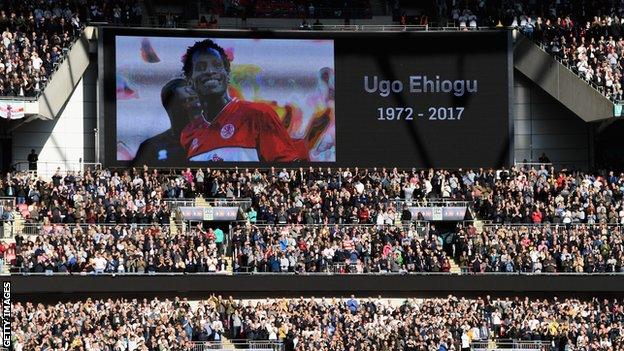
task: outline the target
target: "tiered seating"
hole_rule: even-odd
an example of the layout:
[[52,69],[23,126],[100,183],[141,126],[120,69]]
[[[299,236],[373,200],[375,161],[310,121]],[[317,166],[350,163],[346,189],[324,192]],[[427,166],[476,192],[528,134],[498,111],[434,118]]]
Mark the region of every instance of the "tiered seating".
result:
[[455,7],[448,7],[444,1],[438,3],[438,13],[443,17],[448,18],[459,26],[478,27],[508,26],[520,29],[525,35],[531,38],[606,96],[613,101],[622,101],[623,97],[621,66],[623,57],[622,50],[624,46],[622,24],[622,6],[607,0],[591,1],[579,1],[565,0],[556,2],[539,0],[530,2],[522,1],[509,1],[500,6],[483,1],[467,2],[455,2]]
[[[167,229],[172,215],[169,200],[200,197],[215,198],[249,198],[251,203],[245,214],[248,224],[234,229],[231,243],[204,262],[200,253],[210,242],[196,242],[203,237],[195,228],[174,227],[159,234],[158,239],[169,245],[186,243],[180,249],[153,256],[153,263],[145,256],[143,272],[201,272],[233,269],[238,272],[332,272],[337,273],[450,272],[454,260],[468,272],[621,272],[624,268],[624,249],[619,225],[624,221],[623,176],[559,172],[542,167],[537,169],[399,171],[383,169],[211,170],[192,170],[164,173],[146,168],[114,172],[103,170],[62,174],[58,172],[47,182],[33,178],[32,173],[15,174],[0,183],[0,195],[15,195],[20,214],[36,227],[18,245],[17,266],[26,271],[65,271],[96,272],[89,260],[97,258],[96,252],[86,252],[80,265],[73,261],[63,245],[80,233],[79,240],[73,241],[74,256],[94,240],[108,236],[112,242],[105,247],[106,272],[128,272],[128,252],[117,252],[116,245],[137,246],[145,254],[144,237],[105,227],[88,230],[72,224],[160,224]],[[461,228],[454,234],[419,231],[420,225],[415,225],[409,207],[427,202],[431,199],[462,200],[474,207],[478,219],[502,223],[554,224],[558,227],[528,226],[487,226],[481,233],[472,227]]]
[[79,36],[85,24],[91,22],[106,21],[116,25],[140,25],[142,17],[142,9],[138,0],[90,1],[73,0],[67,1],[54,0],[46,1],[22,0],[7,0],[0,3],[0,27],[2,31],[0,42],[0,96],[36,97],[42,92],[50,78],[71,46]]
[[488,296],[475,299],[456,298],[395,300],[350,298],[341,300],[331,299],[267,299],[259,301],[234,300],[213,296],[203,301],[189,301],[177,298],[173,300],[136,300],[118,299],[75,301],[50,305],[26,303],[17,303],[12,306],[14,345],[16,351],[46,349],[62,351],[79,349],[98,350],[191,350],[194,342],[217,341],[225,338],[281,342],[285,350],[328,350],[332,351],[353,350],[470,350],[470,342],[492,339],[514,339],[518,341],[534,341],[556,350],[586,350],[605,351],[622,350],[624,346],[624,309],[621,299],[603,300],[565,299],[556,297],[540,300],[525,298],[492,299]]

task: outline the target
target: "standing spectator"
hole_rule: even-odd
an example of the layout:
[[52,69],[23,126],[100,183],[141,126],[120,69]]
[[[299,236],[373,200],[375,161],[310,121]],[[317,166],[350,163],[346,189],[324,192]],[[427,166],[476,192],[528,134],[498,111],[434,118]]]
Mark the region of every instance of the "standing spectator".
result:
[[540,159],[538,159],[540,163],[551,163],[550,159],[548,157],[545,153],[541,153],[543,154],[538,158]]
[[29,167],[29,170],[35,172],[36,174],[37,169],[38,155],[33,148],[27,158]]

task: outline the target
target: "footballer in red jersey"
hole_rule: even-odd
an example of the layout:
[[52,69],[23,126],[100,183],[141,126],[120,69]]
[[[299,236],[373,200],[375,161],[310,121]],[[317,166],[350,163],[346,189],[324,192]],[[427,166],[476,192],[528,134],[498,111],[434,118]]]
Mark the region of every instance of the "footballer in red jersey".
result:
[[230,64],[224,49],[207,38],[189,47],[183,59],[183,70],[189,85],[196,93],[201,105],[201,116],[189,123],[183,130],[180,136],[180,142],[185,150],[189,161],[251,161],[274,161],[281,162],[307,160],[307,149],[303,144],[292,139],[271,106],[264,103],[243,101],[231,98],[228,93],[228,87],[230,76]]

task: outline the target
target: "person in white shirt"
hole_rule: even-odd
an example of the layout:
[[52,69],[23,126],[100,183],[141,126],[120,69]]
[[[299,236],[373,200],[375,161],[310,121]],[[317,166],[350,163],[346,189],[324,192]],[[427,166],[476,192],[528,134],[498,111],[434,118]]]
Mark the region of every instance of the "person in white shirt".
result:
[[36,52],[33,52],[33,54],[31,58],[32,66],[35,71],[39,71],[41,69],[43,62],[43,61]]
[[98,273],[103,273],[105,268],[106,268],[107,261],[104,257],[100,256],[98,256],[94,258],[94,264],[95,272]]
[[478,327],[475,325],[472,329],[473,336],[474,340],[478,341],[481,340],[480,331],[479,327]]
[[282,272],[288,272],[289,262],[288,258],[286,256],[282,255],[282,256],[280,259],[280,267]]
[[467,333],[465,331],[462,333],[461,340],[461,350],[464,351],[469,351],[470,349],[470,339]]

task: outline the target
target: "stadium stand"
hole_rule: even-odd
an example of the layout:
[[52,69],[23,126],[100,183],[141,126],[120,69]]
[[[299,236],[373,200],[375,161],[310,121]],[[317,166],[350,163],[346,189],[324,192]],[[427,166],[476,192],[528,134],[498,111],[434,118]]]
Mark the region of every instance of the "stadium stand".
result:
[[[594,150],[606,131],[621,130],[622,71],[624,7],[615,1],[446,1],[414,3],[395,0],[234,0],[173,2],[158,0],[7,0],[0,3],[0,113],[0,273],[3,277],[3,339],[16,351],[194,351],[251,349],[257,351],[323,350],[482,351],[615,351],[624,350],[624,284],[624,174],[616,161],[596,166],[605,149]],[[20,112],[29,119],[12,121],[13,101],[38,99],[78,42],[82,61],[67,71],[69,97],[56,96],[54,114]],[[559,80],[557,61],[571,70],[582,86],[606,101],[606,115],[573,80]],[[576,104],[589,106],[584,112],[544,86],[567,87]],[[218,29],[253,28],[249,31],[210,31],[212,40],[195,41],[203,32],[172,28]],[[264,32],[273,25],[319,32]],[[526,49],[527,44],[549,60],[539,60]],[[619,146],[609,149],[611,161],[618,159]],[[352,31],[402,32],[350,35]],[[148,165],[138,162],[142,144]],[[206,115],[218,103],[214,120]],[[243,131],[255,141],[237,139]],[[491,141],[486,151],[477,141]],[[557,75],[555,84],[544,77]]]
[[529,225],[507,226],[485,226],[481,233],[477,233],[474,226],[459,230],[453,243],[456,258],[463,270],[474,272],[519,272],[548,273],[563,272],[590,273],[623,272],[624,262],[621,227],[604,225],[579,225],[533,226]]
[[32,98],[37,98],[74,43],[79,37],[86,24],[93,22],[106,22],[116,25],[127,25],[140,26],[142,22],[142,8],[138,0],[92,1],[80,1],[76,0],[66,1],[32,1],[8,0],[2,2],[0,17],[0,27],[3,31],[0,46],[0,55],[2,59],[0,67],[0,96]]
[[588,349],[600,351],[620,350],[622,346],[624,310],[620,299],[560,299],[556,297],[540,300],[519,297],[501,299],[485,296],[474,300],[451,296],[447,298],[392,301],[379,298],[359,299],[353,297],[346,299],[273,299],[249,301],[213,296],[203,301],[144,299],[91,299],[81,302],[62,302],[52,305],[21,303],[14,305],[14,350],[73,349],[106,350],[114,349],[151,350],[160,349],[189,350],[195,342],[213,341],[213,348],[228,344],[228,339],[265,340],[284,345],[284,350],[442,350],[470,350],[470,341],[513,339],[520,345],[522,341],[551,344],[553,350],[577,350]]
[[25,219],[37,222],[47,219],[52,223],[165,223],[169,221],[167,199],[193,199],[197,197],[224,199],[249,198],[253,207],[246,211],[252,222],[275,224],[299,223],[316,224],[389,224],[417,219],[403,209],[408,206],[446,201],[464,201],[472,203],[479,219],[502,223],[589,223],[624,224],[624,209],[622,205],[624,186],[624,174],[599,175],[581,172],[559,171],[544,166],[491,170],[403,170],[382,168],[306,169],[190,169],[174,172],[147,168],[116,171],[98,169],[63,173],[57,170],[49,182],[28,172],[10,173],[0,183],[0,196],[16,197],[17,206]]
[[208,272],[227,272],[229,263],[225,256],[226,251],[223,231],[219,229],[205,231],[201,228],[196,228],[191,232],[177,235],[170,233],[168,227],[152,226],[136,227],[118,225],[107,227],[89,226],[85,231],[80,227],[64,227],[52,228],[37,236],[16,237],[17,250],[15,258],[15,266],[18,270],[26,272],[38,272],[105,273],[163,273],[172,272],[185,273]]
[[235,228],[232,237],[236,271],[241,272],[300,272],[363,273],[410,272],[450,272],[451,263],[434,235],[427,237],[418,232],[417,228],[411,225],[404,228],[387,225],[365,226],[366,225],[340,226],[336,225],[315,227],[306,226],[254,227]]
[[365,18],[371,16],[370,0],[351,0],[338,2],[325,0],[309,1],[270,1],[266,0],[256,1],[239,1],[235,5],[230,1],[226,0],[224,1],[218,1],[215,7],[215,14],[222,15],[239,16],[243,14],[248,17],[258,17],[279,18],[283,17],[298,18]]
[[[38,180],[28,173],[16,174],[2,187],[3,195],[16,196],[18,213],[29,223],[44,223],[25,237],[18,236],[15,264],[18,270],[38,272],[204,272],[225,271],[228,264],[220,255],[233,253],[234,270],[241,272],[449,272],[456,263],[467,272],[620,272],[624,267],[621,227],[624,214],[622,206],[622,179],[612,173],[605,177],[576,173],[554,172],[545,168],[514,168],[510,170],[450,172],[446,171],[404,171],[380,169],[236,170],[203,170],[164,173],[146,168],[142,170],[127,170],[121,174],[105,170],[88,171],[83,174],[55,174],[50,182]],[[195,195],[226,199],[249,197],[251,205],[244,216],[250,224],[233,228],[230,244],[224,249],[223,231],[217,239],[210,228],[206,234],[196,228],[172,235],[168,230],[176,211],[170,210],[177,200],[194,200]],[[462,227],[450,234],[432,229],[425,232],[413,219],[407,207],[417,203],[426,203],[429,199],[470,200],[479,219],[511,224],[504,226],[487,225],[479,232],[472,226]],[[5,209],[4,216],[8,219],[11,211]],[[92,260],[101,261],[96,269]]]
[[535,1],[531,2],[517,1],[510,1],[499,7],[485,1],[469,2],[464,3],[454,2],[454,6],[450,6],[444,1],[439,1],[437,8],[438,14],[460,27],[469,28],[503,26],[517,28],[525,35],[533,40],[603,94],[613,101],[622,101],[622,77],[621,73],[622,61],[622,7],[609,1],[595,1],[590,4],[576,1]]
[[0,54],[3,58],[0,67],[0,96],[36,97],[44,88],[49,78],[80,33],[84,25],[75,7],[58,1],[47,2],[39,1],[3,1],[0,16],[0,27],[3,31],[0,49]]

